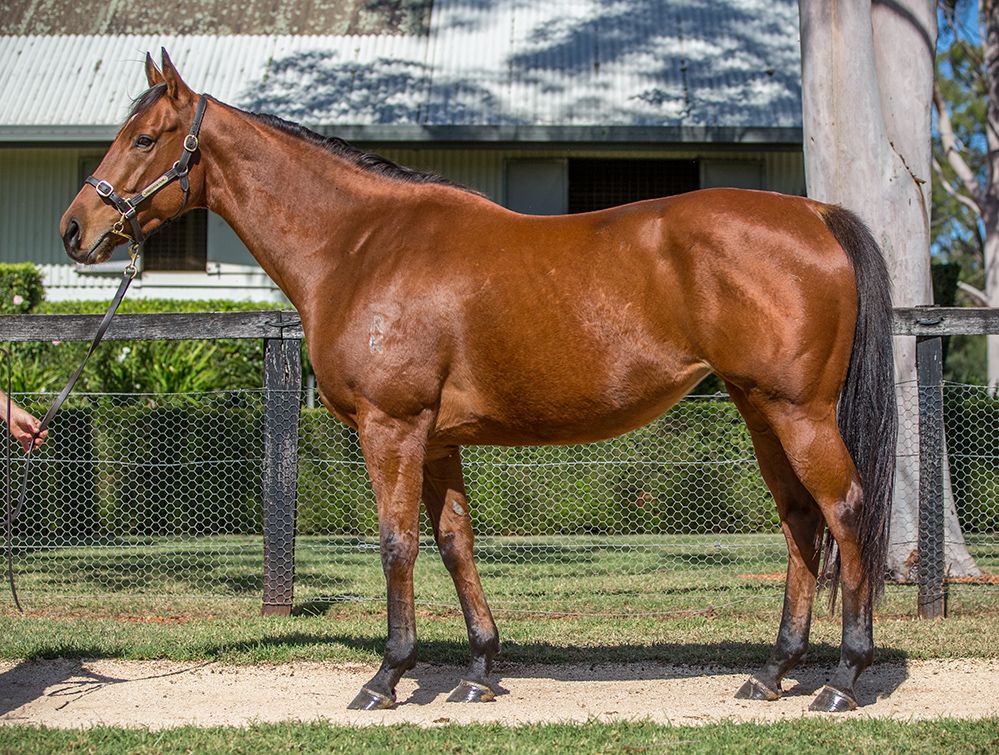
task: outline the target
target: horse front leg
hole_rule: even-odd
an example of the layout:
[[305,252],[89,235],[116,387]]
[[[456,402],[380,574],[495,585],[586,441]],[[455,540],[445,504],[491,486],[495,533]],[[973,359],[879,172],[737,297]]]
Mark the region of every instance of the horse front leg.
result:
[[381,667],[350,704],[349,709],[368,710],[389,708],[396,702],[395,687],[404,673],[415,665],[417,649],[413,580],[413,570],[419,547],[418,518],[427,435],[431,419],[424,417],[400,421],[379,413],[367,414],[358,427],[362,450],[378,506],[381,559],[387,586],[387,608],[388,636]]
[[465,620],[471,652],[470,663],[460,682],[447,699],[451,702],[482,702],[494,700],[495,693],[488,679],[494,656],[499,652],[499,635],[483,591],[473,556],[474,539],[461,466],[459,449],[453,448],[444,457],[428,461],[425,467],[423,485],[423,500],[431,519],[440,555],[453,580]]

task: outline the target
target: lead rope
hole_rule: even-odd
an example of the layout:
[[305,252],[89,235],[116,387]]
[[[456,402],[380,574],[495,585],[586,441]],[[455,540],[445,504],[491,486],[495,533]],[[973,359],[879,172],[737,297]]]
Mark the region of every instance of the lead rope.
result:
[[[129,261],[124,270],[118,289],[100,323],[86,354],[42,419],[37,430],[33,433],[26,455],[23,475],[16,506],[12,506],[11,475],[11,445],[9,441],[5,443],[6,452],[4,461],[6,496],[6,554],[8,582],[14,603],[20,613],[24,613],[16,588],[13,561],[13,525],[23,510],[27,497],[31,464],[37,439],[47,428],[73,389],[89,359],[103,339],[111,321],[137,272],[137,261],[142,251],[142,244],[116,229],[115,234],[132,240],[129,249]],[[11,412],[11,355],[9,349],[3,349],[7,367],[7,422],[9,427]]]

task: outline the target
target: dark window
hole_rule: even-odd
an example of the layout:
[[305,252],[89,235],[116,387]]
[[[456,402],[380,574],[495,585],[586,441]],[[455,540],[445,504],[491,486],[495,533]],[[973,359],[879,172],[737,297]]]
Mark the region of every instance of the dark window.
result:
[[697,160],[574,159],[570,159],[568,171],[568,212],[573,213],[592,211],[637,201],[684,193],[699,188],[699,168]]
[[[207,229],[208,219],[207,210],[198,209],[189,212],[182,217],[164,226],[147,241],[144,248],[142,263],[142,269],[149,271],[205,271],[207,266]],[[86,157],[81,160],[81,174],[80,183],[95,170],[101,158],[97,157]],[[122,246],[115,254],[115,260],[127,258],[121,252],[126,247]]]

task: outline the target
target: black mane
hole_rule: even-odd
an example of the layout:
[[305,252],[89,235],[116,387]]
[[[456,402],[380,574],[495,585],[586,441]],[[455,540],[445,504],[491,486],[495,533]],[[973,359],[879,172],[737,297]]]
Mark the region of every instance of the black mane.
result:
[[438,184],[468,190],[462,186],[434,173],[421,171],[402,166],[377,154],[365,152],[340,138],[323,136],[299,124],[285,120],[275,115],[247,112],[250,116],[268,126],[319,147],[332,154],[368,171],[399,181],[416,184]]
[[162,82],[151,87],[139,95],[132,102],[126,120],[127,120],[146,111],[166,93],[166,83]]
[[[471,193],[478,193],[434,173],[421,171],[401,166],[388,159],[376,154],[366,152],[337,137],[326,137],[298,124],[273,115],[245,111],[241,111],[265,125],[322,148],[328,152],[366,170],[391,179],[414,184],[436,184],[462,189]],[[151,87],[134,99],[129,110],[128,118],[145,112],[166,93],[166,83],[160,83]]]

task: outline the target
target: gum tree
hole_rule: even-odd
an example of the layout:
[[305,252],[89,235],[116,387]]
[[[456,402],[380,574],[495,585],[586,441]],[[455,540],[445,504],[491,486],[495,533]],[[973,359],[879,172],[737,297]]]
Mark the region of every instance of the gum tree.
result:
[[[908,307],[932,303],[929,250],[930,238],[931,117],[937,25],[936,0],[799,0],[802,64],[803,129],[806,178],[809,197],[846,206],[864,219],[884,249],[893,283],[895,306]],[[895,338],[896,379],[901,385],[899,448],[889,567],[896,578],[914,577],[918,514],[918,415],[915,404],[915,344],[913,338]],[[953,576],[979,573],[964,544],[951,496],[946,503],[947,570]]]

